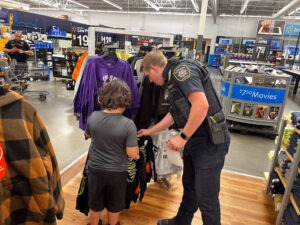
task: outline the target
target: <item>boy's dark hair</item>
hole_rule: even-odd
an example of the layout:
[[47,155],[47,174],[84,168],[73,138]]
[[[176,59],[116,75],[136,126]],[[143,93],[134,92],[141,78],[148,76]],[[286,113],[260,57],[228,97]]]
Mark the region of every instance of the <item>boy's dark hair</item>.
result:
[[99,90],[99,102],[104,109],[110,109],[125,108],[129,108],[131,105],[132,100],[130,88],[128,86],[123,80],[117,79],[115,79],[107,83],[101,88]]

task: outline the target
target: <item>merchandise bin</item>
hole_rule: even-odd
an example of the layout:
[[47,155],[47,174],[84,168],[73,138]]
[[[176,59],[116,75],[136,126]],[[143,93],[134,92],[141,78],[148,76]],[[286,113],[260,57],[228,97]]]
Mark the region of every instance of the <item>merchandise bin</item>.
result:
[[290,85],[291,77],[285,74],[279,75],[275,75],[252,73],[245,73],[229,71],[225,69],[223,72],[222,88],[221,95],[221,100],[223,107],[230,129],[269,134],[274,138],[278,133],[279,125],[288,93],[288,89]]

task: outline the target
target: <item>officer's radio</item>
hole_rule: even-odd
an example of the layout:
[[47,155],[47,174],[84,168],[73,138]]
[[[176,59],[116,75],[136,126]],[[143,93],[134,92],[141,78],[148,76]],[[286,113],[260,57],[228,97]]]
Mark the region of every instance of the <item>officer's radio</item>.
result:
[[218,113],[206,117],[207,119],[209,129],[209,133],[211,141],[215,144],[220,144],[224,143],[225,139],[224,135],[226,128],[227,130],[227,125],[223,111],[219,111]]

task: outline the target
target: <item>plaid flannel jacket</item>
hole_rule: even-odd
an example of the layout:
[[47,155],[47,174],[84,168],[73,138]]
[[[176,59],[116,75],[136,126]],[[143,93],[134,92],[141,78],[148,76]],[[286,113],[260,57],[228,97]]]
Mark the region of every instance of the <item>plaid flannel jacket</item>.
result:
[[60,220],[63,216],[65,202],[64,202],[60,175],[56,157],[45,127],[34,107],[22,96],[13,91],[9,91],[8,93],[0,97],[0,142],[3,145],[7,164],[7,171],[0,183],[0,225],[15,225],[19,224],[26,225],[52,225],[56,224],[56,218]]

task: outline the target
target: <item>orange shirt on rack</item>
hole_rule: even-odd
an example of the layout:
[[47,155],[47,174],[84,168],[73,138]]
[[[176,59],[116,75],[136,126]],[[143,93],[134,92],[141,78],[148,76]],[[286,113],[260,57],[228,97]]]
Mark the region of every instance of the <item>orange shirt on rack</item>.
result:
[[74,70],[72,75],[72,79],[76,81],[79,75],[82,64],[84,60],[88,55],[88,51],[85,52],[85,53],[80,56],[77,62]]

